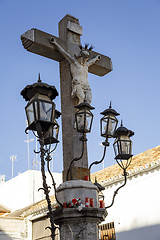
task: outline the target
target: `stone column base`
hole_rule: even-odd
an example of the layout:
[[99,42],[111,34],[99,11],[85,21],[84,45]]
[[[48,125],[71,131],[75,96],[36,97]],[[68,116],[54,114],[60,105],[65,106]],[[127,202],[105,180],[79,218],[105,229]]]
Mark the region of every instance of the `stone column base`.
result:
[[86,197],[95,199],[94,200],[94,207],[97,208],[99,207],[98,192],[98,188],[93,183],[89,181],[77,180],[71,180],[73,181],[68,181],[61,184],[57,189],[57,197],[59,201],[63,204],[64,202],[68,203],[68,202],[72,201],[73,198],[77,198],[76,199],[80,198],[83,204],[85,205],[85,199]]
[[54,212],[54,214],[55,224],[56,224],[60,226],[60,239],[63,240],[97,240],[99,239],[99,235],[98,226],[100,222],[104,221],[107,214],[106,209],[85,207],[80,211],[76,208],[59,209]]

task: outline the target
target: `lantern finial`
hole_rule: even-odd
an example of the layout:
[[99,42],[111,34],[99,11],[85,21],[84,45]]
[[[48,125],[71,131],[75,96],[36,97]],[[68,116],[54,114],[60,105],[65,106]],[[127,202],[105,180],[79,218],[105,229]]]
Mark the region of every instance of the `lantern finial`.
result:
[[42,82],[40,78],[40,74],[39,72],[38,78],[38,82]]

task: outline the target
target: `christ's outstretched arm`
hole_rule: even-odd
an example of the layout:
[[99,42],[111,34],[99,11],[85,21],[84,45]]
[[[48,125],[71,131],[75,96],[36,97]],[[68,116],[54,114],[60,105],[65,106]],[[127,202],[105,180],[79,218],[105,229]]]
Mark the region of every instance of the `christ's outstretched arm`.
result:
[[93,58],[88,61],[87,62],[88,67],[92,65],[97,61],[101,59],[101,57],[102,56],[98,55],[97,56]]
[[67,52],[56,42],[55,38],[52,37],[50,41],[50,43],[54,45],[57,49],[68,62],[71,63],[75,62],[75,59]]

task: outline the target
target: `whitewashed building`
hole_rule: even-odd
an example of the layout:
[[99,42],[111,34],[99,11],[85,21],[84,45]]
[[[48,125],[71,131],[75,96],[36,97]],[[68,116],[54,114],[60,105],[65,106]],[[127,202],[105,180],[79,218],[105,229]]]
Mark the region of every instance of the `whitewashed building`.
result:
[[[106,221],[101,224],[102,236],[106,235],[107,236],[101,239],[113,240],[111,239],[122,240],[143,240],[141,239],[150,240],[160,240],[160,193],[159,189],[160,177],[160,146],[154,148],[143,153],[133,157],[131,165],[128,170],[129,175],[127,179],[127,183],[119,192],[116,196],[114,204],[111,208],[107,209],[109,215],[106,217]],[[97,172],[92,175],[92,180],[96,177],[98,181],[101,185],[105,187],[103,193],[105,197],[105,205],[108,206],[112,201],[113,193],[119,186],[123,184],[124,177],[121,175],[122,173],[116,163],[115,165]]]
[[[22,208],[24,208],[37,202],[45,198],[43,190],[38,191],[39,188],[42,188],[42,176],[41,171],[35,170],[29,170],[23,173],[22,173],[8,181],[0,184],[0,205],[4,205],[9,208],[12,212]],[[62,181],[62,174],[60,173],[53,173],[54,178],[57,185],[58,187]],[[47,182],[49,186],[52,186],[52,180],[48,172],[46,172]],[[54,190],[55,189],[51,188],[50,195],[54,195]]]
[[[39,209],[41,211],[41,207],[39,208],[42,204],[42,209],[45,209],[44,214],[45,216],[47,212],[45,197],[43,191],[38,191],[38,189],[42,187],[42,179],[41,172],[36,170],[29,170],[25,172],[6,182],[0,183],[0,240],[29,240],[33,239],[32,236],[32,220],[33,222],[32,213],[32,209],[36,208],[37,216],[39,218],[41,217],[41,213],[39,214]],[[53,173],[54,178],[58,187],[62,180],[62,174],[58,173]],[[52,186],[52,181],[50,176],[48,172],[46,172],[48,186]],[[54,193],[53,187],[49,194],[51,195],[55,194]],[[30,211],[25,216],[26,210]],[[46,233],[42,227],[42,232]],[[55,201],[52,196],[54,204],[55,206]],[[41,227],[40,230],[41,233]]]
[[[160,240],[160,194],[159,190],[160,174],[160,146],[159,146],[133,157],[132,162],[128,170],[129,174],[126,186],[120,190],[115,199],[114,205],[108,209],[108,215],[105,221],[101,223],[100,230],[100,240],[142,240],[142,239],[149,240]],[[43,239],[50,240],[50,231],[44,228],[50,224],[46,217],[47,213],[47,206],[46,201],[43,200],[22,209],[0,216],[0,240],[22,239],[27,240],[38,240]],[[114,191],[121,185],[123,184],[123,180],[122,172],[116,164],[112,166],[92,174],[92,181],[94,182],[95,176],[100,184],[106,188],[103,192],[105,198],[105,204],[106,206],[110,205]],[[55,208],[56,202],[54,196],[51,197],[52,204]],[[9,228],[12,224],[16,224],[14,228]],[[15,232],[10,230],[15,228]],[[57,235],[57,240],[59,239]]]

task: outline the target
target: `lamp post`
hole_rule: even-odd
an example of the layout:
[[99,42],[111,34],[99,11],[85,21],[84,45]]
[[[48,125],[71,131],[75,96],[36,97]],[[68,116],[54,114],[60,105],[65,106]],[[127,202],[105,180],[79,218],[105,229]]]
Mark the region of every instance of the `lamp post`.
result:
[[115,159],[117,163],[123,171],[124,181],[123,185],[117,188],[113,195],[112,201],[110,205],[106,207],[106,209],[110,208],[114,203],[115,197],[120,189],[125,186],[127,181],[127,177],[128,173],[127,174],[127,169],[131,163],[132,159],[132,142],[130,138],[130,137],[134,135],[134,132],[130,130],[123,126],[122,122],[121,120],[121,125],[115,132],[115,138],[116,138],[114,143],[113,146],[115,154]]
[[[53,177],[49,168],[49,161],[51,160],[50,155],[50,147],[46,150],[44,147],[45,145],[54,143],[58,143],[58,131],[59,127],[55,118],[59,118],[60,114],[59,112],[55,110],[55,103],[51,101],[57,97],[58,93],[55,87],[42,82],[39,75],[38,82],[31,85],[27,85],[21,92],[21,94],[26,101],[28,101],[27,105],[25,109],[28,122],[28,126],[26,129],[26,134],[28,130],[32,130],[34,134],[37,134],[38,140],[40,144],[40,151],[41,163],[41,168],[43,184],[43,188],[40,188],[44,191],[48,205],[49,215],[51,227],[49,227],[51,230],[51,236],[53,240],[55,239],[55,232],[56,226],[54,225],[53,210],[52,210],[50,198],[49,199],[50,186],[48,186],[46,182],[45,167],[45,159],[47,163],[48,170],[52,178],[52,184],[55,190],[55,197],[56,195],[56,190],[55,183]],[[56,196],[57,201],[62,207],[62,205],[58,200]],[[57,133],[54,135],[55,131]]]
[[99,161],[94,161],[94,162],[90,164],[89,168],[90,170],[92,166],[96,164],[96,165],[101,163],[104,160],[106,152],[106,147],[109,147],[109,143],[108,139],[111,138],[113,138],[115,133],[118,122],[118,118],[117,120],[116,116],[121,115],[115,111],[117,110],[112,109],[111,103],[110,101],[110,105],[108,109],[107,109],[100,113],[103,115],[105,115],[101,118],[100,122],[101,136],[105,138],[105,141],[101,143],[104,147],[103,155],[101,160]]
[[69,179],[69,172],[70,174],[70,179],[72,179],[72,166],[74,162],[81,160],[82,156],[83,158],[84,150],[84,144],[87,140],[86,135],[86,133],[90,133],[91,131],[92,124],[93,120],[93,115],[91,111],[91,110],[96,109],[89,104],[89,103],[84,102],[74,107],[78,109],[76,113],[75,114],[75,125],[77,132],[81,133],[82,135],[79,139],[82,143],[82,148],[81,155],[78,157],[74,158],[71,162],[67,172],[66,180],[68,181]]
[[115,135],[116,138],[114,143],[113,145],[115,154],[115,158],[120,167],[124,170],[126,170],[130,164],[131,163],[132,151],[132,142],[130,138],[130,137],[134,135],[134,132],[130,130],[123,126],[122,122],[121,121],[121,126],[116,130]]
[[[60,66],[61,109],[62,114],[63,159],[63,183],[56,189],[54,180],[49,168],[50,154],[56,147],[58,143],[58,127],[56,115],[55,105],[52,101],[58,94],[54,86],[42,83],[39,76],[38,83],[27,86],[21,93],[25,100],[29,101],[26,107],[26,112],[29,125],[26,130],[32,130],[34,134],[37,134],[40,143],[41,167],[43,182],[43,189],[47,200],[51,227],[52,239],[55,239],[55,227],[54,222],[60,226],[60,231],[61,239],[81,239],[79,240],[87,239],[98,240],[98,224],[104,220],[107,214],[106,209],[99,208],[98,193],[98,188],[90,181],[83,181],[90,176],[90,169],[94,164],[98,164],[103,161],[106,153],[106,149],[109,145],[109,139],[114,138],[117,125],[117,112],[113,111],[110,104],[109,109],[101,113],[103,117],[101,121],[101,136],[105,138],[103,144],[104,148],[104,152],[101,160],[93,163],[88,167],[87,144],[87,135],[91,130],[93,115],[90,111],[94,108],[87,104],[91,102],[91,90],[88,81],[88,72],[102,76],[112,71],[112,62],[110,58],[99,53],[91,51],[92,47],[88,48],[87,43],[84,48],[80,46],[81,42],[80,37],[82,34],[82,28],[77,18],[67,14],[59,23],[59,38],[34,28],[24,33],[21,37],[22,43],[25,49],[32,52],[59,62]],[[49,197],[49,188],[46,183],[45,168],[45,159],[47,163],[48,170],[52,178],[53,186],[55,190],[55,197],[61,208],[52,211],[51,204]],[[80,198],[87,204],[79,211],[76,209],[65,209],[61,203],[69,203],[73,196],[78,199]],[[75,110],[74,107],[78,99],[80,104],[75,108],[79,109],[74,117]],[[94,201],[94,208],[89,206],[89,197],[93,205]],[[55,148],[51,151],[51,143],[55,144]],[[79,139],[82,144],[82,149],[79,143]],[[71,175],[74,168],[74,176]],[[87,102],[82,103],[86,98]]]
[[[55,87],[42,82],[39,75],[38,82],[31,85],[27,85],[21,92],[21,94],[26,101],[28,101],[27,105],[25,109],[28,122],[28,126],[26,129],[26,133],[30,130],[36,135],[40,144],[40,151],[35,153],[40,153],[41,161],[41,168],[43,184],[43,188],[40,188],[44,191],[47,202],[51,227],[49,227],[51,231],[51,236],[52,240],[56,239],[55,238],[55,229],[57,228],[54,223],[54,216],[49,196],[50,188],[46,183],[45,166],[45,161],[47,161],[47,165],[48,171],[52,179],[52,184],[54,188],[55,192],[55,197],[58,204],[63,210],[63,204],[59,200],[57,196],[56,185],[50,169],[49,163],[51,159],[50,155],[55,149],[59,141],[58,140],[59,124],[58,126],[57,120],[61,114],[58,110],[55,109],[55,104],[52,100],[58,96],[58,93]],[[125,180],[124,184],[117,189],[114,193],[112,202],[107,208],[111,207],[113,205],[115,197],[120,188],[121,188],[126,184],[127,178],[127,173],[126,171],[131,162],[132,152],[132,142],[129,138],[135,134],[131,131],[121,125],[117,130],[118,119],[116,118],[119,114],[112,108],[110,103],[109,108],[100,113],[104,116],[100,119],[101,132],[101,136],[105,138],[105,141],[102,143],[104,147],[103,155],[101,160],[93,162],[89,167],[89,171],[93,165],[101,163],[104,159],[106,154],[106,147],[110,146],[108,139],[115,138],[115,141],[113,145],[115,153],[115,158],[119,166],[123,169],[124,173]],[[73,159],[70,163],[67,173],[66,181],[72,180],[72,167],[74,162],[82,159],[84,151],[84,144],[87,140],[86,134],[91,132],[91,130],[93,119],[93,115],[91,110],[95,109],[89,103],[83,102],[76,106],[77,111],[75,114],[75,124],[74,126],[81,135],[80,139],[79,139],[82,143],[82,148],[81,155]],[[55,144],[54,150],[51,150],[51,144]],[[94,185],[99,186],[97,182]]]

